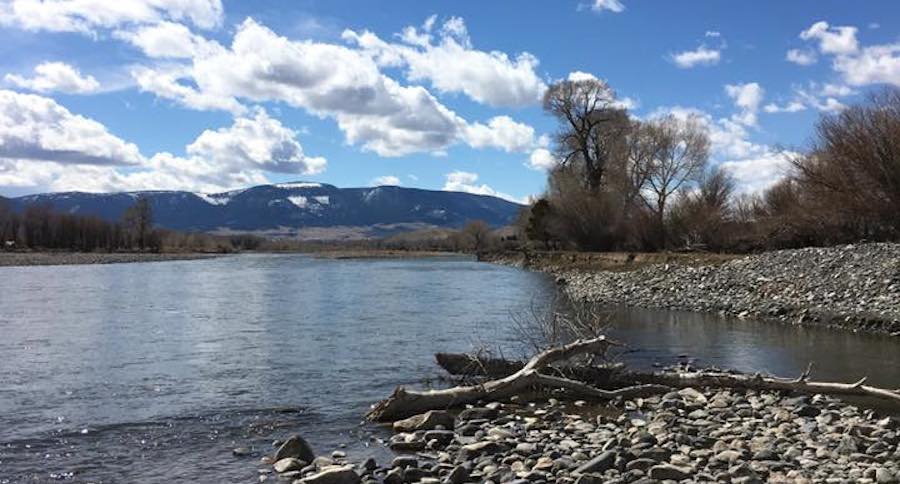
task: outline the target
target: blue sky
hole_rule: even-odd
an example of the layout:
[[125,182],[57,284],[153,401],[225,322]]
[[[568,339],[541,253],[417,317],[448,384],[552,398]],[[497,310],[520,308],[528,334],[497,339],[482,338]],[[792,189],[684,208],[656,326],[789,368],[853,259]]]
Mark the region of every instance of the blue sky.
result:
[[556,126],[540,109],[540,93],[555,80],[592,76],[607,81],[634,116],[645,118],[669,113],[701,118],[713,137],[712,161],[732,171],[747,192],[765,188],[785,172],[783,151],[802,148],[818,115],[836,112],[883,85],[900,86],[900,2],[776,1],[718,1],[664,2],[621,0],[502,2],[352,1],[86,0],[0,0],[0,195],[66,190],[101,191],[151,189],[179,189],[213,192],[261,183],[303,179],[350,187],[394,182],[406,186],[488,193],[519,200],[543,191],[547,167],[553,163],[549,138]]

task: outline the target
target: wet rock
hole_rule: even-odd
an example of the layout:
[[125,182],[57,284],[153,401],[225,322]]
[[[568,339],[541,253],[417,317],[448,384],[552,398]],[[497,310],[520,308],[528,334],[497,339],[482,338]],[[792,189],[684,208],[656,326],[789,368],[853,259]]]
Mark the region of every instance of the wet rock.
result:
[[298,435],[292,435],[281,444],[274,456],[274,460],[278,461],[282,459],[292,457],[305,462],[312,462],[315,458],[315,454],[310,446],[303,438]]
[[318,473],[299,480],[299,484],[359,484],[361,480],[360,476],[354,471],[352,466],[336,466],[325,469]]
[[253,453],[252,449],[251,449],[247,447],[239,447],[232,449],[232,455],[236,457],[244,457],[252,455]]
[[283,473],[291,471],[303,469],[307,464],[305,462],[293,457],[288,457],[276,461],[273,465],[274,470],[279,473]]
[[394,422],[393,426],[394,432],[411,432],[429,430],[434,430],[439,427],[446,429],[451,429],[454,425],[454,418],[448,413],[444,411],[430,411],[425,413]]

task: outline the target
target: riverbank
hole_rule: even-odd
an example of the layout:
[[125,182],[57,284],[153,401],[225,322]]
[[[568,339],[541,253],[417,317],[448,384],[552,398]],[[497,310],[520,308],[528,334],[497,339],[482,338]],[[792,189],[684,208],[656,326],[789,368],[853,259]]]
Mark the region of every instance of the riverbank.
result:
[[466,409],[454,416],[440,410],[394,423],[395,435],[385,444],[400,455],[381,465],[373,459],[354,464],[339,450],[326,457],[314,458],[310,449],[294,439],[280,448],[274,458],[264,456],[261,481],[292,480],[296,484],[340,484],[373,483],[399,484],[408,482],[462,484],[468,482],[548,482],[586,484],[602,483],[705,482],[755,483],[762,482],[828,482],[897,483],[900,475],[900,422],[822,395],[797,397],[774,392],[684,389],[657,396],[613,402],[608,406],[592,406],[583,401],[560,402],[552,398],[540,401],[484,402],[484,406]]
[[[831,247],[776,251],[739,257],[684,254],[662,254],[640,255],[629,261],[627,256],[604,256],[589,266],[557,257],[548,259],[532,258],[526,267],[554,274],[567,293],[577,300],[604,305],[620,305],[648,308],[722,313],[749,319],[772,319],[792,324],[819,325],[873,333],[900,336],[900,244],[872,243]],[[499,263],[516,263],[514,259],[501,259]]]
[[70,265],[157,262],[163,261],[204,259],[221,256],[217,254],[189,253],[89,253],[67,252],[0,252],[0,267],[25,266]]
[[316,257],[328,259],[407,259],[441,257],[472,257],[465,254],[454,252],[432,251],[402,250],[376,249],[334,249],[330,250],[313,251],[308,253]]

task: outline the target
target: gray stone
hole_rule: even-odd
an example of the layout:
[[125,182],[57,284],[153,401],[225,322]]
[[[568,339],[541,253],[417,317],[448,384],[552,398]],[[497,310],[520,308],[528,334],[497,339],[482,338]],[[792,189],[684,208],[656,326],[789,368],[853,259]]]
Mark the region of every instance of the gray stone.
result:
[[662,464],[651,467],[649,471],[649,477],[653,479],[662,480],[674,480],[678,481],[689,478],[691,474],[691,470],[689,468],[676,466],[668,464]]
[[458,452],[458,460],[465,461],[484,455],[491,455],[502,452],[508,449],[507,446],[497,442],[491,441],[484,441],[462,446]]
[[575,473],[602,473],[614,467],[615,461],[617,454],[615,451],[607,451],[591,459],[574,470]]
[[320,472],[304,478],[300,480],[300,484],[359,484],[361,480],[360,476],[354,471],[352,466],[335,466],[323,470]]
[[303,469],[307,464],[299,459],[292,457],[288,457],[276,461],[273,465],[274,470],[279,473],[283,473],[291,471]]
[[303,438],[298,435],[293,435],[283,442],[276,452],[274,456],[275,461],[290,457],[296,458],[305,462],[312,462],[315,458],[315,454],[311,447]]
[[469,472],[467,468],[461,465],[458,465],[451,470],[449,474],[445,477],[444,482],[447,484],[462,484],[466,482],[469,478]]
[[412,468],[418,467],[418,461],[416,457],[412,456],[396,456],[392,462],[391,467],[405,469],[405,468],[414,467]]
[[440,426],[446,429],[453,428],[454,422],[453,417],[444,411],[436,411],[431,411],[402,420],[394,422],[393,426],[394,432],[412,432],[422,430],[433,430]]

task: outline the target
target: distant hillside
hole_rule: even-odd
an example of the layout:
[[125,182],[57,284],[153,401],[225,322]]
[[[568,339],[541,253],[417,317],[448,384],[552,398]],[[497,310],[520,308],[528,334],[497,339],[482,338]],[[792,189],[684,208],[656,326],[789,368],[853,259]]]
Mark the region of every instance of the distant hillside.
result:
[[469,220],[480,219],[495,227],[511,224],[518,212],[520,205],[495,197],[465,193],[427,190],[389,186],[370,188],[340,188],[326,184],[294,182],[260,186],[227,192],[210,194],[175,191],[153,191],[97,194],[93,193],[71,192],[32,195],[9,199],[15,210],[22,210],[30,204],[49,204],[56,210],[83,215],[93,215],[108,220],[118,220],[137,198],[143,196],[149,199],[158,226],[177,230],[213,232],[248,232],[309,238],[337,238],[378,236],[431,227],[449,228],[460,227]]

